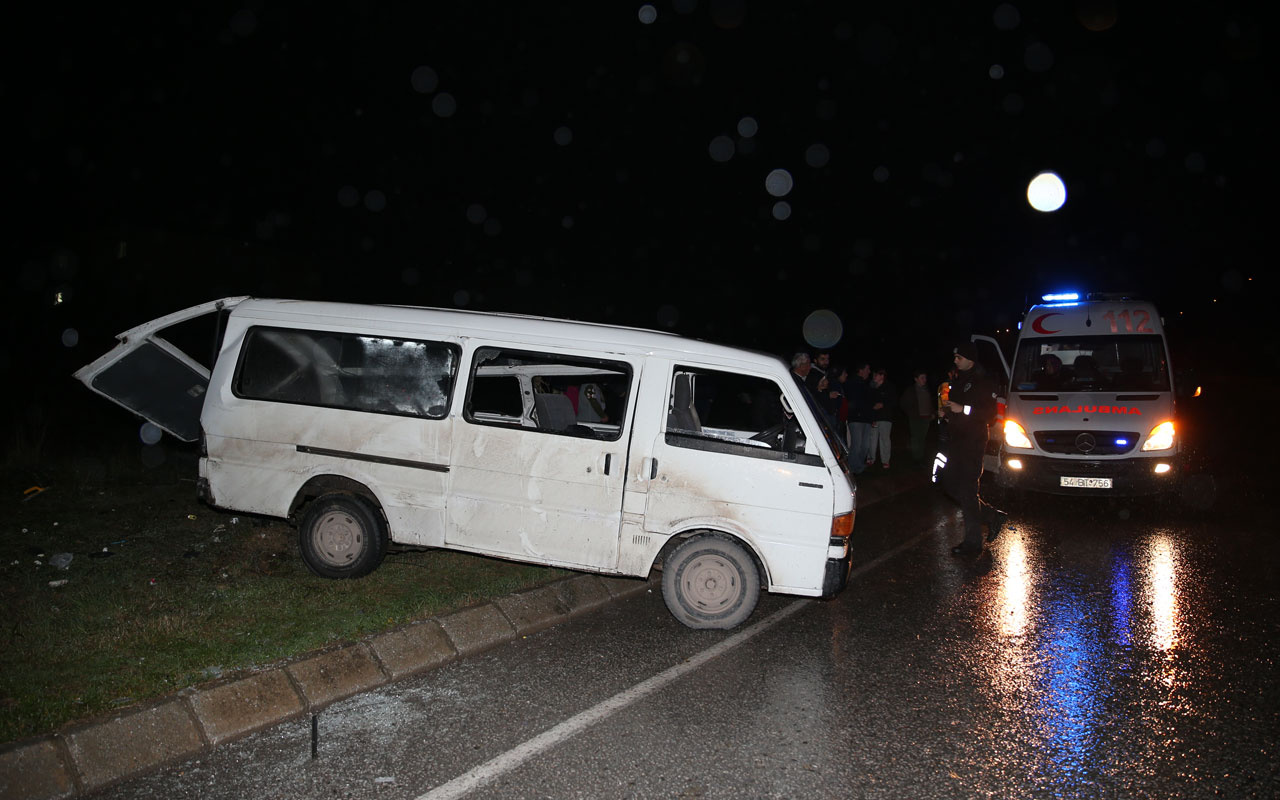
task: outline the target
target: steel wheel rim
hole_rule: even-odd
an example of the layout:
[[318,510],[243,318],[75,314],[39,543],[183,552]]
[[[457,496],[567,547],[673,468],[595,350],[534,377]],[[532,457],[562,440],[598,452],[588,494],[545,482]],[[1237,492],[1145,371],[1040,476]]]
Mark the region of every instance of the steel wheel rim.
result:
[[313,539],[318,554],[326,563],[336,566],[344,566],[356,560],[363,538],[363,530],[357,521],[348,513],[335,510],[324,514],[316,524]]
[[682,575],[685,595],[693,605],[703,612],[717,613],[736,605],[742,594],[742,585],[736,566],[730,561],[721,556],[709,554],[699,556],[689,563]]

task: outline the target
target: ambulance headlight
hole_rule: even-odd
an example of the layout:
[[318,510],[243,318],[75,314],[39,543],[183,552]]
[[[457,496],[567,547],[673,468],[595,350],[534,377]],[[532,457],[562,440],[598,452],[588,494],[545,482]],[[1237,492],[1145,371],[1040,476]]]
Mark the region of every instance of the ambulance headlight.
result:
[[1175,431],[1173,421],[1165,421],[1154,427],[1149,434],[1147,439],[1142,448],[1143,451],[1165,450],[1173,447]]
[[1033,447],[1032,443],[1026,433],[1025,429],[1018,423],[1011,419],[1006,419],[1004,423],[1004,431],[1006,446],[1014,448],[1018,448],[1029,449]]

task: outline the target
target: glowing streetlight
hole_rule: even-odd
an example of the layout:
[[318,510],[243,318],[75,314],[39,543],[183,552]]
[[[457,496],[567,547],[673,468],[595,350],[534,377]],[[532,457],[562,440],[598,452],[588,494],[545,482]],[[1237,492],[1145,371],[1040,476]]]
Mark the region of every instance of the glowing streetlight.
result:
[[1065,186],[1057,174],[1050,172],[1042,172],[1034,177],[1029,184],[1027,190],[1027,196],[1029,204],[1038,211],[1045,212],[1057,211],[1066,201],[1066,191]]

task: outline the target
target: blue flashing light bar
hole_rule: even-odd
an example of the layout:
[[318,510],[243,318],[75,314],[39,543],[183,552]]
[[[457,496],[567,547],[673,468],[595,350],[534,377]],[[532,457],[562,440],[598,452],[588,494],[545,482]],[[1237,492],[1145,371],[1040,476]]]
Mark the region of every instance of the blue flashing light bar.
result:
[[1060,293],[1046,294],[1042,296],[1042,300],[1047,303],[1071,301],[1078,301],[1080,298],[1079,294],[1074,292]]

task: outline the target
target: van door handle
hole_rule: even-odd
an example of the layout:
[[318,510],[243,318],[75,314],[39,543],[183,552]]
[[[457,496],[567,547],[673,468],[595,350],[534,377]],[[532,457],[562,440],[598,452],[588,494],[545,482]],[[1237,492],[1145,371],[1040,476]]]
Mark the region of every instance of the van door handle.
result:
[[605,457],[604,466],[604,474],[609,476],[611,465],[611,453],[606,453]]
[[650,480],[656,479],[658,472],[658,463],[656,457],[651,460]]

